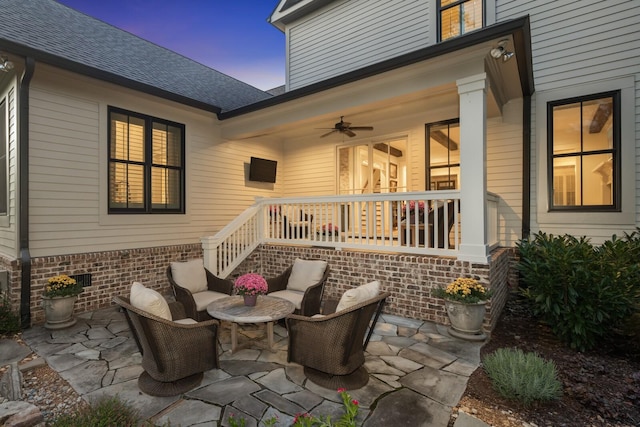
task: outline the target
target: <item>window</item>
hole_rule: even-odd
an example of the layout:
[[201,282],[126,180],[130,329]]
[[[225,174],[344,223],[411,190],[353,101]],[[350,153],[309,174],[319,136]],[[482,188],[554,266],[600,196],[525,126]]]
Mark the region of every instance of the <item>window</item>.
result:
[[184,125],[115,108],[109,107],[109,213],[184,213],[184,185],[185,169],[184,165],[185,129]]
[[552,102],[548,104],[548,160],[549,205],[552,210],[619,210],[621,193],[620,192],[620,93],[618,91]]
[[459,120],[456,119],[443,122],[428,124],[426,126],[426,137],[427,145],[426,149],[427,179],[426,186],[427,190],[453,190],[459,188],[460,164],[460,135]]
[[438,0],[439,34],[439,39],[442,41],[462,35],[469,32],[483,27],[484,18],[483,9],[483,0]]
[[0,215],[7,215],[8,211],[8,160],[7,153],[8,125],[6,99],[2,99],[0,102]]

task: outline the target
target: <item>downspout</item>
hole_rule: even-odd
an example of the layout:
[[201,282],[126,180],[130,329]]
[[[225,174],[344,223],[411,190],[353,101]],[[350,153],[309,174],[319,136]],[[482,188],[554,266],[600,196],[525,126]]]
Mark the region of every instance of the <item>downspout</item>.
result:
[[522,224],[522,238],[525,239],[529,237],[531,229],[530,218],[531,196],[531,111],[531,95],[526,95],[523,100],[523,185],[523,201]]
[[28,56],[25,60],[25,70],[20,83],[19,94],[19,135],[18,139],[19,191],[19,246],[21,266],[21,300],[20,309],[21,325],[23,329],[30,327],[31,319],[30,305],[31,301],[31,259],[29,247],[29,123],[30,119],[29,110],[29,92],[31,80],[35,69],[35,60]]

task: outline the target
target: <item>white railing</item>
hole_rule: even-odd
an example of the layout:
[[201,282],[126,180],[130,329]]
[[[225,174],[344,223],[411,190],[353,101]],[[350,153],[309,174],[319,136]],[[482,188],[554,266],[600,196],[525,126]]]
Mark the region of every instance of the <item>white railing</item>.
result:
[[323,247],[359,249],[424,254],[457,256],[461,234],[459,191],[432,191],[408,193],[385,193],[339,196],[323,196],[269,199],[260,199],[215,235],[202,238],[206,268],[221,277],[226,277],[261,243],[297,244]]

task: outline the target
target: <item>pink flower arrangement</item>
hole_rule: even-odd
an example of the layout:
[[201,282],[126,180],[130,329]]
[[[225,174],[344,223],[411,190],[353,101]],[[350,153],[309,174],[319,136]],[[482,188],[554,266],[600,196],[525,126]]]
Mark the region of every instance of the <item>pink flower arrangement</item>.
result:
[[322,229],[323,233],[328,231],[330,233],[337,233],[339,229],[337,225],[334,225],[331,223],[327,224],[324,224],[322,225]]
[[241,295],[261,295],[267,293],[268,287],[266,280],[261,275],[254,273],[249,273],[241,276],[237,278],[234,284],[234,289],[236,294]]
[[[419,211],[423,211],[425,207],[425,203],[422,201],[421,201],[417,203],[417,207]],[[416,202],[413,200],[412,199],[409,203],[409,209],[413,211],[414,210],[416,209]]]

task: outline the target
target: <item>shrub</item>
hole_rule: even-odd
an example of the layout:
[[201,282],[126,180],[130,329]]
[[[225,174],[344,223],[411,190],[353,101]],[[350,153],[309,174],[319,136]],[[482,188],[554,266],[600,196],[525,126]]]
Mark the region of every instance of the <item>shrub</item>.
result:
[[535,353],[524,353],[521,349],[501,348],[486,356],[483,362],[484,369],[492,382],[494,389],[506,398],[516,400],[527,406],[536,401],[546,401],[560,398],[562,391],[561,384],[557,377],[556,365],[551,361],[546,361]]
[[85,408],[74,414],[64,414],[57,418],[51,425],[53,427],[84,427],[88,426],[97,427],[111,427],[115,426],[122,427],[135,427],[141,425],[153,425],[146,423],[141,423],[139,417],[137,410],[133,408],[130,404],[121,400],[116,396],[101,398],[91,406]]
[[595,249],[585,237],[579,238],[568,235],[556,236],[537,233],[532,240],[525,239],[517,243],[521,258],[516,267],[521,274],[524,285],[522,293],[531,302],[534,314],[542,318],[552,329],[555,335],[572,348],[583,351],[593,348],[598,341],[610,331],[618,326],[638,309],[640,282],[640,269],[636,262],[640,253],[640,235],[636,232],[621,239],[614,238]]
[[0,334],[11,334],[17,332],[21,329],[19,316],[13,312],[12,308],[8,299],[6,296],[0,296]]

